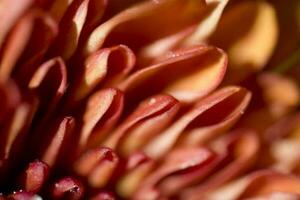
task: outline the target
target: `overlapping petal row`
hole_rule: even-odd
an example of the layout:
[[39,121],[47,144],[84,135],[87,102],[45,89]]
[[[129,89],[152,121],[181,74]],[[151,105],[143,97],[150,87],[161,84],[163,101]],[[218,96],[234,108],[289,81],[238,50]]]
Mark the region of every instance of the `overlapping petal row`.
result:
[[[280,22],[278,13],[285,9],[278,1],[174,0],[4,0],[0,4],[0,102],[0,193],[0,199],[68,199],[75,200],[86,199],[99,200],[122,199],[145,200],[222,200],[263,199],[269,200],[279,198],[292,200],[300,198],[299,159],[299,115],[297,111],[300,97],[298,85],[294,79],[298,76],[296,72],[291,75],[273,72],[272,68],[294,52],[299,41],[290,42],[278,32],[286,29]],[[296,65],[294,58],[292,64]]]

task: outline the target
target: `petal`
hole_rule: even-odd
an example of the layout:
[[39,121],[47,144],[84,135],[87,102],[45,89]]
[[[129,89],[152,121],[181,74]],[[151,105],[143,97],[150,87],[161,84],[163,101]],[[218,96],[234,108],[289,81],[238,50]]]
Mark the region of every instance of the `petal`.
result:
[[245,198],[254,197],[258,195],[270,194],[270,193],[279,191],[289,193],[296,194],[300,195],[300,181],[298,178],[291,175],[282,174],[277,172],[267,171],[259,171],[250,175],[249,175],[248,179],[250,179],[248,182],[247,186],[243,191],[239,198]]
[[273,52],[277,41],[278,33],[278,28],[275,10],[271,4],[266,2],[244,1],[231,7],[224,15],[221,19],[219,24],[215,32],[210,39],[210,43],[215,45],[225,50],[228,54],[230,66],[232,74],[229,78],[229,81],[239,81],[244,78],[245,75],[261,69],[265,66]]
[[119,195],[124,198],[128,198],[131,197],[143,181],[148,174],[152,172],[150,171],[154,168],[155,162],[148,157],[144,154],[140,152],[138,152],[129,156],[127,160],[125,172],[124,170],[123,174],[118,180],[116,184],[116,190],[118,194]]
[[1,105],[0,110],[0,122],[1,122],[7,117],[7,113],[11,113],[13,109],[17,107],[19,104],[21,100],[21,96],[19,88],[17,86],[14,81],[10,80],[9,80],[5,83],[1,83],[0,86],[0,96],[1,96],[0,100]]
[[95,93],[88,99],[86,108],[84,112],[82,128],[81,127],[79,142],[79,148],[84,148],[88,146],[93,146],[98,145],[101,141],[106,135],[111,128],[112,128],[119,118],[122,112],[123,106],[123,94],[118,90],[112,88],[108,88],[99,91]]
[[1,46],[7,34],[15,23],[21,16],[30,6],[33,2],[33,0],[25,0],[21,2],[17,0],[4,0],[1,2],[0,13],[0,18],[6,20],[1,20],[0,25],[0,31],[1,29],[0,36],[0,46]]
[[[15,67],[16,64],[22,66],[18,66],[18,71],[17,76],[21,76],[21,80],[25,79],[30,77],[24,77],[24,73],[26,75],[32,73],[32,71],[40,61],[57,32],[57,28],[55,23],[50,16],[43,12],[39,10],[30,10],[25,16],[21,18],[15,26],[8,38],[1,55],[1,62],[0,75],[2,80],[6,80],[8,78]],[[25,47],[30,46],[30,49]]]
[[[105,41],[110,45],[119,44],[123,44],[127,45],[131,48],[136,49],[143,45],[138,43],[147,43],[174,33],[179,31],[199,21],[203,15],[206,7],[204,2],[191,0],[184,1],[176,0],[172,0],[168,1],[162,1],[158,2],[152,1],[144,2],[125,10],[96,28],[88,39],[84,50],[84,54],[89,54],[95,51],[101,47]],[[143,25],[147,23],[147,27]],[[173,23],[175,21],[178,23]]]
[[44,124],[54,111],[58,103],[67,89],[67,72],[66,67],[63,61],[60,57],[56,57],[44,63],[35,71],[28,84],[28,88],[36,94],[39,101],[39,109],[35,120],[39,120],[39,127],[43,126]]
[[179,144],[187,146],[198,145],[204,144],[211,140],[216,138],[220,134],[224,133],[232,127],[245,112],[251,98],[251,93],[245,89],[241,88],[239,90],[232,94],[221,102],[217,107],[217,105],[213,108],[206,111],[196,118],[189,126],[185,132],[180,139]]
[[64,117],[56,122],[49,127],[50,131],[46,134],[45,134],[43,140],[42,138],[42,142],[40,146],[40,151],[38,152],[40,159],[51,167],[58,163],[59,162],[66,162],[66,159],[64,159],[64,156],[68,148],[67,148],[70,143],[71,135],[73,131],[74,127],[74,119],[71,117]]
[[130,76],[118,86],[119,88],[126,93],[126,96],[132,103],[151,95],[162,92],[170,94],[180,101],[187,102],[191,102],[206,95],[217,87],[221,81],[226,70],[227,58],[224,52],[216,48],[207,46],[197,46],[195,47],[171,53],[165,58],[161,62],[140,70]]
[[134,195],[133,199],[139,199],[144,198],[146,194],[147,199],[157,199],[161,195],[163,195],[159,189],[160,185],[163,184],[164,180],[169,177],[178,175],[184,178],[185,176],[184,171],[188,172],[190,169],[201,168],[205,162],[212,158],[213,154],[209,150],[202,148],[186,148],[184,149],[179,149],[175,150],[169,154],[166,158],[166,160],[162,163],[160,167],[150,174],[142,183],[137,191]]
[[132,51],[127,47],[123,45],[119,45],[114,47],[102,49],[90,55],[86,60],[84,64],[84,73],[80,75],[79,81],[76,82],[77,87],[75,89],[74,100],[76,101],[80,100],[85,97],[96,87],[101,83],[105,85],[110,87],[114,86],[126,77],[127,75],[132,69],[135,63],[135,57]]
[[[222,113],[221,111],[224,110],[224,104],[226,105],[226,100],[234,95],[239,93],[243,95],[247,95],[244,90],[238,87],[226,87],[217,91],[205,98],[199,101],[196,106],[186,113],[169,127],[169,128],[160,134],[144,147],[145,152],[151,157],[155,158],[159,158],[166,154],[176,143],[178,139],[189,127],[194,121],[197,122],[197,118],[203,116],[204,120],[207,113],[207,120],[204,124],[200,124],[199,126],[208,127],[221,123],[220,121],[224,120],[224,117],[229,116],[230,111],[235,110],[235,107],[228,106],[229,110],[223,113],[224,116],[220,115],[218,116],[216,113]],[[219,108],[218,111],[212,112],[210,116],[209,111],[214,111],[214,108]],[[221,126],[220,131],[225,127]],[[220,118],[215,118],[219,116]],[[198,139],[201,141],[201,138]],[[235,104],[232,105],[236,106]],[[236,99],[239,100],[239,98]]]
[[298,86],[295,80],[286,76],[281,75],[272,73],[263,73],[258,76],[258,84],[262,87],[263,91],[263,97],[266,102],[268,107],[269,107],[270,111],[274,116],[276,118],[282,117],[293,110],[297,106],[299,105],[300,99],[300,94]]
[[119,159],[117,155],[111,150],[110,149],[101,147],[96,149],[90,150],[78,159],[74,164],[74,168],[75,172],[81,176],[86,177],[88,182],[89,183],[91,187],[100,188],[105,186],[108,182],[112,176],[119,162]]
[[[79,43],[79,40],[83,33],[86,26],[90,26],[94,24],[100,20],[103,14],[105,8],[106,2],[105,0],[96,1],[94,0],[84,0],[82,1],[75,1],[71,4],[68,2],[70,5],[60,23],[60,32],[58,37],[53,45],[51,50],[52,54],[56,55],[60,55],[65,60],[69,60],[75,52]],[[63,6],[55,4],[53,5],[53,9],[59,6],[61,9],[66,10]]]
[[220,168],[212,173],[210,177],[207,177],[207,179],[198,185],[190,187],[180,193],[182,199],[198,199],[197,194],[201,194],[205,195],[207,192],[217,188],[236,177],[242,173],[252,165],[255,161],[259,148],[259,142],[258,138],[255,133],[248,130],[236,130],[236,131],[222,139],[220,139],[221,143],[216,143],[215,148],[217,152],[222,155],[223,153],[223,161],[218,163]]
[[177,112],[179,108],[178,102],[173,97],[166,95],[157,95],[142,102],[138,107],[117,129],[104,141],[103,146],[109,147],[113,149],[119,149],[120,153],[124,155],[128,155],[141,147],[151,138],[158,134],[162,130],[167,127]]
[[143,66],[148,62],[151,62],[151,60],[154,60],[164,54],[173,49],[177,49],[183,47],[193,46],[196,44],[203,43],[215,30],[218,22],[228,1],[229,0],[217,0],[215,1],[206,1],[206,7],[204,11],[203,10],[204,14],[197,24],[191,26],[184,29],[179,32],[174,34],[158,40],[142,48],[138,56],[138,63]]
[[1,159],[2,163],[5,160],[13,158],[14,161],[16,157],[16,153],[18,156],[20,150],[21,150],[27,135],[28,130],[32,120],[34,111],[35,111],[35,106],[34,102],[21,102],[16,108],[9,119],[6,123],[2,128],[3,133],[6,133],[2,135],[3,138],[1,142],[2,144],[1,155]]

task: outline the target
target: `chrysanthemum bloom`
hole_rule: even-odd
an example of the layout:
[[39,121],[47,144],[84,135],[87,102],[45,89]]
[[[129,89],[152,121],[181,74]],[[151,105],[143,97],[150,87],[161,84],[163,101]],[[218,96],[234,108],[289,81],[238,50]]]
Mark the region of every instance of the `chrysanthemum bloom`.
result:
[[299,124],[300,118],[297,112],[300,96],[295,74],[284,73],[299,63],[297,45],[286,45],[298,42],[278,34],[282,30],[287,30],[290,26],[282,26],[282,14],[285,7],[280,7],[280,2],[208,0],[3,0],[0,3],[0,93],[1,97],[0,120],[0,199],[68,199],[75,200],[86,199],[99,200],[122,199],[145,200],[194,200],[277,199],[292,200],[300,198],[299,160]]

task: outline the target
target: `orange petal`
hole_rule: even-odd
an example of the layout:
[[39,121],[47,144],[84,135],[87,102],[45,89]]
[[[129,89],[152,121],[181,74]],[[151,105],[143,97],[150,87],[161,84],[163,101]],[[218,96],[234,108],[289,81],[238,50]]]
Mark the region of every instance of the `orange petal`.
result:
[[224,15],[221,19],[219,24],[215,32],[210,39],[210,43],[224,49],[228,54],[231,72],[230,76],[228,77],[229,81],[233,82],[241,80],[254,71],[260,70],[266,65],[272,54],[277,42],[278,33],[278,29],[276,15],[274,8],[270,3],[258,1],[244,1],[232,6]]
[[89,98],[87,102],[87,106],[83,116],[83,124],[80,132],[79,145],[79,149],[84,148],[88,146],[94,146],[99,144],[99,143],[110,129],[112,128],[119,118],[121,114],[123,107],[123,94],[119,91],[115,89],[111,88],[107,88],[99,91],[95,93]]
[[[53,45],[51,50],[52,54],[56,55],[60,55],[64,60],[69,60],[75,52],[79,43],[79,40],[83,33],[86,26],[90,26],[98,22],[102,16],[105,8],[106,2],[105,0],[95,1],[97,0],[85,0],[81,1],[75,1],[70,5],[60,23],[60,32],[58,37]],[[65,9],[62,5],[56,5],[63,9]],[[52,6],[56,6],[55,4]]]
[[189,126],[180,139],[179,144],[187,146],[198,145],[204,144],[218,136],[220,134],[224,133],[232,127],[245,112],[251,98],[251,93],[245,89],[240,88],[217,105],[203,113],[195,119],[193,121]]
[[[167,1],[159,1],[161,2],[152,1],[144,2],[136,5],[121,12],[117,15],[99,26],[94,30],[88,39],[84,50],[84,54],[89,54],[94,52],[102,46],[105,41],[110,45],[123,44],[128,45],[130,48],[137,49],[146,44],[158,39],[175,33],[198,22],[204,14],[204,11],[206,7],[205,3],[201,1],[188,0],[184,1],[176,0],[171,0]],[[176,23],[172,22],[176,21]]]
[[298,178],[291,175],[288,175],[272,171],[259,171],[257,172],[252,174],[247,177],[249,179],[248,182],[247,186],[243,191],[239,198],[241,199],[246,198],[254,197],[259,195],[263,195],[270,194],[273,192],[281,192],[295,194],[300,195],[300,181]]
[[130,76],[118,86],[121,90],[125,91],[126,95],[130,102],[135,102],[141,99],[157,93],[164,92],[170,94],[180,101],[187,102],[192,102],[206,95],[217,87],[221,81],[226,70],[227,58],[224,52],[216,48],[207,46],[198,46],[188,49],[172,52],[160,62],[151,66],[140,70]]
[[[32,73],[36,66],[41,60],[57,32],[56,24],[51,17],[42,11],[38,10],[30,10],[25,16],[18,21],[8,38],[3,50],[1,57],[1,61],[0,76],[2,80],[6,80],[10,75],[16,64],[20,66],[15,70],[18,70],[17,75],[21,77],[21,80],[25,79],[30,77],[24,77],[24,73],[26,75]],[[30,48],[26,47],[30,46]]]
[[100,188],[105,186],[108,182],[117,166],[119,162],[119,159],[117,155],[111,150],[107,148],[104,148],[100,147],[102,148],[93,149],[84,154],[74,163],[74,168],[75,172],[81,176],[86,177],[88,181],[89,184],[93,187]]
[[[195,107],[186,113],[169,127],[169,128],[160,134],[144,147],[145,152],[150,156],[154,158],[159,158],[166,154],[176,143],[178,139],[193,123],[198,118],[205,115],[207,113],[209,114],[209,110],[214,111],[215,108],[219,108],[217,112],[218,114],[210,113],[214,115],[208,115],[207,122],[209,124],[204,124],[204,127],[211,127],[222,122],[219,122],[225,119],[222,117],[230,116],[230,108],[234,110],[236,107],[231,107],[226,104],[226,100],[234,95],[239,93],[245,95],[246,99],[249,98],[249,94],[247,98],[247,93],[242,89],[238,87],[227,87],[217,91],[203,99],[198,102]],[[223,103],[228,106],[229,109],[228,112],[224,112],[225,116],[218,115],[223,109],[224,111]],[[216,121],[216,117],[220,117],[220,121]],[[221,126],[220,131],[224,128],[227,128]],[[201,137],[199,139],[201,142]],[[239,100],[239,98],[236,99]],[[247,105],[247,102],[249,99],[246,102]]]
[[198,198],[197,194],[205,194],[209,191],[217,188],[225,183],[241,174],[253,164],[257,155],[259,147],[259,142],[256,134],[248,130],[238,130],[220,140],[221,143],[216,143],[215,148],[221,155],[224,154],[223,158],[224,158],[223,162],[219,162],[219,170],[212,172],[211,176],[204,181],[198,185],[188,188],[181,193],[182,199],[196,199]]
[[154,166],[154,161],[148,158],[145,154],[138,152],[129,156],[127,160],[126,167],[126,171],[123,172],[123,174],[118,180],[116,184],[116,190],[118,194],[119,195],[124,198],[128,198],[132,196],[146,176],[150,173]]
[[223,11],[228,1],[229,0],[220,0],[222,1],[216,0],[218,1],[206,1],[206,5],[203,11],[203,15],[196,24],[190,26],[181,31],[174,34],[158,40],[142,48],[140,53],[138,55],[138,63],[143,66],[148,62],[152,61],[164,54],[173,49],[177,49],[181,47],[193,46],[196,44],[204,43],[208,36],[210,36],[215,29]]
[[79,85],[75,88],[75,101],[80,100],[86,96],[101,82],[106,85],[111,87],[114,86],[122,80],[132,69],[135,63],[135,58],[133,52],[127,47],[123,45],[119,45],[114,47],[102,49],[90,55],[86,60],[84,66],[84,73],[80,75],[80,80],[75,84]]
[[276,118],[282,117],[290,112],[295,109],[295,107],[299,105],[300,99],[300,94],[298,86],[295,80],[286,76],[278,74],[270,73],[264,73],[259,75],[258,76],[258,84],[262,87],[263,91],[263,96],[270,111],[272,115]]
[[211,159],[213,155],[209,150],[202,148],[186,148],[184,149],[179,149],[175,150],[169,154],[159,168],[158,168],[147,177],[140,186],[136,193],[134,194],[133,199],[141,199],[146,197],[146,199],[156,199],[160,196],[163,195],[159,189],[160,185],[164,182],[165,179],[171,176],[176,176],[177,174],[183,178],[186,176],[184,172],[188,173],[190,169],[200,168],[203,167],[204,163]]
[[65,92],[67,87],[67,72],[66,67],[63,60],[59,57],[48,60],[44,63],[36,70],[28,84],[28,88],[33,91],[34,91],[37,96],[39,100],[39,107],[40,109],[38,115],[40,126],[46,121],[53,112],[62,96]]
[[164,95],[157,95],[142,102],[138,107],[108,138],[104,141],[103,145],[109,147],[113,149],[118,149],[122,155],[127,155],[140,148],[144,144],[152,137],[159,133],[162,130],[167,127],[177,112],[179,108],[178,102],[170,96]]
[[46,163],[50,166],[52,167],[60,162],[64,162],[67,160],[64,160],[65,152],[67,151],[68,145],[70,145],[71,134],[72,134],[75,123],[73,118],[71,117],[64,117],[63,119],[59,120],[56,124],[52,125],[50,131],[45,135],[39,152],[37,153],[39,154],[42,161]]

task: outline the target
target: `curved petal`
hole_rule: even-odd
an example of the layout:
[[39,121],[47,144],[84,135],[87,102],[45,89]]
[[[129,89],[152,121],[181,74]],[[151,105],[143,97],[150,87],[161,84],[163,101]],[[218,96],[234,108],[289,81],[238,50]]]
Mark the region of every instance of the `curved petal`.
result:
[[36,104],[33,99],[33,101],[28,100],[21,102],[9,116],[8,121],[6,121],[5,125],[1,127],[2,131],[1,147],[1,167],[5,167],[4,163],[8,161],[15,162],[17,157],[24,153],[22,151],[26,141],[27,137],[28,130],[32,121],[36,108]]
[[[58,26],[54,20],[53,20],[49,14],[39,10],[33,10],[27,14],[22,20],[27,20],[27,26],[31,27],[31,32],[25,33],[29,36],[27,40],[25,35],[25,43],[27,45],[22,48],[23,52],[18,61],[17,66],[15,70],[15,76],[18,81],[22,86],[27,87],[28,82],[34,72],[41,63],[50,45],[58,33]],[[24,39],[24,36],[21,34],[19,39],[21,40]],[[26,26],[26,24],[23,25]]]
[[84,148],[88,146],[92,146],[99,145],[99,142],[105,137],[107,133],[115,124],[119,118],[122,112],[123,106],[123,94],[119,90],[111,88],[107,88],[99,91],[93,94],[87,101],[87,106],[84,112],[83,117],[83,123],[80,131],[79,146],[80,149]]
[[143,182],[140,186],[135,194],[134,193],[133,199],[141,199],[147,197],[147,199],[158,199],[158,197],[162,196],[160,189],[160,185],[169,177],[178,175],[179,176],[185,177],[184,171],[187,172],[192,169],[199,168],[203,167],[204,163],[211,159],[213,155],[210,151],[204,148],[187,148],[183,149],[179,149],[175,150],[169,154],[166,158],[166,160],[162,163],[160,167],[150,174]]
[[111,87],[115,86],[118,83],[125,78],[132,69],[135,63],[135,57],[132,51],[127,47],[123,45],[119,45],[114,47],[102,49],[90,55],[86,60],[84,64],[84,72],[80,76],[79,80],[75,83],[77,87],[75,85],[74,96],[74,100],[76,101],[80,100],[85,97],[96,87],[101,83],[104,85]]
[[117,166],[118,166],[119,160],[118,156],[111,150],[107,148],[101,147],[102,148],[93,149],[82,155],[74,164],[74,168],[75,172],[81,176],[86,178],[88,182],[91,186],[96,188],[100,188],[104,186],[108,183],[114,172]]
[[[84,28],[99,21],[104,13],[106,2],[105,0],[96,1],[94,0],[84,0],[82,1],[75,1],[71,3],[67,10],[60,22],[60,33],[52,47],[51,52],[55,55],[60,55],[65,60],[69,60],[75,52],[77,48],[80,38],[84,32]],[[64,9],[63,5],[54,4],[53,9],[57,7]]]
[[282,192],[287,193],[296,194],[300,195],[300,179],[291,175],[288,175],[272,171],[259,171],[249,175],[250,176],[245,178],[249,179],[248,182],[247,186],[240,195],[239,199],[254,197],[259,195],[263,195],[270,194],[273,192]]
[[63,94],[64,94],[67,88],[67,71],[64,62],[60,57],[56,57],[47,61],[40,66],[35,72],[31,78],[28,84],[28,88],[36,94],[39,101],[39,112],[35,118],[40,118],[40,127],[49,117],[54,111]]
[[157,95],[142,102],[137,108],[116,130],[104,141],[103,146],[109,147],[113,149],[117,149],[120,154],[128,155],[137,150],[141,147],[151,138],[158,134],[162,130],[166,128],[174,117],[177,112],[179,108],[178,101],[172,97],[167,95]]
[[[7,40],[2,52],[1,57],[1,62],[0,75],[2,80],[6,80],[8,78],[15,67],[15,65],[20,65],[17,69],[21,80],[28,79],[28,75],[32,72],[41,59],[53,39],[57,33],[57,28],[56,24],[49,15],[39,10],[30,10],[24,17],[20,19],[13,29]],[[26,47],[30,45],[30,48],[26,48]],[[26,77],[23,76],[27,75]]]
[[[172,34],[198,22],[203,17],[206,6],[205,1],[200,1],[188,0],[184,1],[176,0],[170,0],[168,1],[150,1],[144,2],[125,10],[96,28],[88,39],[84,50],[84,54],[89,54],[102,47],[104,42],[110,45],[119,44],[124,44],[133,49],[138,49],[142,46],[155,40]],[[147,23],[147,27],[143,25]],[[176,21],[176,23],[172,22]]]
[[[218,136],[220,134],[224,133],[232,127],[245,112],[251,98],[251,93],[245,89],[241,88],[233,94],[227,98],[223,100],[223,102],[219,104],[220,107],[216,106],[212,109],[208,110],[192,122],[184,133],[180,139],[179,144],[187,146],[198,145],[204,144]],[[218,115],[218,117],[215,116]]]
[[128,98],[130,102],[135,102],[148,96],[162,92],[170,94],[180,101],[187,102],[191,102],[206,95],[217,87],[220,83],[226,70],[227,62],[226,54],[222,51],[216,48],[208,46],[197,46],[192,48],[181,50],[176,52],[172,52],[164,58],[161,62],[135,72],[119,85],[119,88],[126,93],[126,98]]
[[140,152],[138,152],[129,156],[127,159],[125,170],[122,175],[118,180],[116,184],[116,190],[118,194],[119,195],[124,198],[128,198],[131,197],[140,185],[140,184],[155,166],[155,162],[148,157],[144,154]]
[[242,173],[251,166],[254,162],[256,158],[259,147],[259,142],[258,138],[255,133],[248,130],[238,130],[227,136],[226,136],[214,145],[216,150],[221,156],[224,159],[219,162],[219,168],[212,172],[211,176],[206,179],[198,185],[193,186],[184,190],[180,195],[182,199],[197,199],[200,197],[196,194],[202,194],[204,195],[208,192],[219,187],[220,186],[236,177]]
[[[226,87],[219,90],[199,101],[194,107],[175,122],[166,130],[160,134],[144,147],[145,152],[151,157],[155,158],[159,158],[166,154],[177,142],[179,138],[185,131],[189,130],[189,126],[191,126],[195,122],[196,126],[202,126],[204,130],[206,126],[207,128],[215,126],[217,132],[211,134],[216,134],[220,131],[226,130],[226,125],[230,125],[230,119],[232,115],[240,116],[235,112],[236,106],[239,104],[235,104],[241,102],[243,108],[245,104],[241,99],[246,98],[246,105],[249,100],[249,92],[247,98],[247,92],[241,88],[237,87]],[[224,126],[221,126],[222,121],[226,121],[226,117],[228,120],[228,124],[225,123]],[[194,136],[199,140],[195,142],[201,141],[201,136]],[[197,123],[199,118],[202,123]],[[220,125],[219,130],[217,129],[218,124]],[[239,100],[236,102],[230,100],[232,100]]]
[[40,150],[38,153],[41,160],[46,163],[51,167],[52,167],[57,164],[62,164],[62,162],[65,162],[64,158],[63,158],[67,150],[68,145],[70,145],[70,143],[71,135],[74,129],[75,123],[73,118],[71,117],[64,117],[51,126],[50,127],[50,131],[46,134],[45,134],[43,140],[42,138],[42,142],[40,146]]
[[[221,19],[219,24],[215,32],[210,39],[210,43],[224,49],[228,54],[230,66],[229,65],[230,72],[229,81],[233,82],[242,80],[246,76],[255,71],[261,70],[266,64],[270,58],[277,42],[278,32],[277,20],[275,11],[272,5],[267,2],[247,1],[243,1],[231,7],[224,15]],[[237,30],[236,27],[240,27]]]

